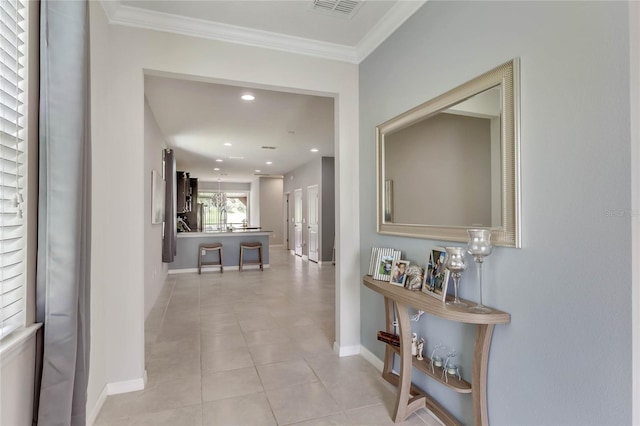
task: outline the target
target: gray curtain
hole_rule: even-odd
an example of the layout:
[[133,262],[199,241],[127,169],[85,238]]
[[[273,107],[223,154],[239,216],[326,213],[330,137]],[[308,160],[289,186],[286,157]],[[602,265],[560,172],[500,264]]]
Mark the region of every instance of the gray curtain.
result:
[[42,0],[40,14],[40,91],[38,248],[37,275],[37,319],[44,324],[39,405],[37,423],[43,425],[86,425],[87,384],[89,369],[90,248],[91,240],[90,206],[91,180],[89,69],[89,22],[87,1]]
[[167,148],[164,152],[164,172],[166,188],[165,197],[165,222],[162,259],[164,263],[169,263],[173,262],[176,254],[177,226],[176,221],[177,197],[176,174],[176,162],[173,150]]

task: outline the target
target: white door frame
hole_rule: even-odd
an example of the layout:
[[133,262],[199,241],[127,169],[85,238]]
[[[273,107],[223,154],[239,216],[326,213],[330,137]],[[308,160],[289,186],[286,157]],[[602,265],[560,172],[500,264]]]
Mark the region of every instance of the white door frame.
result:
[[283,198],[284,222],[285,220],[284,227],[284,237],[283,246],[285,250],[291,250],[290,243],[290,233],[291,219],[290,204],[290,200],[291,192],[285,192]]
[[[300,256],[304,256],[304,239],[303,226],[304,222],[303,213],[303,195],[302,188],[298,188],[294,190],[294,251],[296,255]],[[298,245],[298,233],[300,233],[300,245]],[[298,247],[301,249],[298,252]],[[297,211],[299,207],[300,211]]]
[[630,0],[629,5],[630,26],[630,117],[631,127],[630,131],[631,147],[631,201],[632,251],[631,255],[632,263],[632,399],[632,424],[640,426],[640,264],[637,260],[640,255],[640,120],[639,116],[640,112],[640,3]]
[[[317,263],[321,260],[320,257],[321,244],[320,237],[321,233],[320,220],[320,199],[319,184],[307,186],[307,222],[308,236],[307,240],[308,242],[307,247],[309,260],[313,261]],[[316,258],[312,260],[312,240],[311,236],[312,232],[312,225],[311,220],[312,216],[311,205],[312,198],[310,195],[310,191],[315,188],[316,194],[316,207],[315,216],[316,222],[315,226],[317,230],[316,235],[317,243],[316,252]]]

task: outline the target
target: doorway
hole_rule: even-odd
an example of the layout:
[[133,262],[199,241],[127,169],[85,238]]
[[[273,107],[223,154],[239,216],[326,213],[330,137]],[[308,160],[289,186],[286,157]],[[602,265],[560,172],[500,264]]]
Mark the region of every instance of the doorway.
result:
[[295,250],[295,255],[299,256],[303,256],[303,243],[302,226],[303,222],[302,213],[302,188],[294,190],[294,228]]
[[[358,136],[357,128],[338,124],[357,120],[357,91],[352,90],[353,85],[329,85],[330,91],[319,91],[317,86],[304,90],[270,85],[264,82],[241,82],[230,79],[226,80],[204,77],[191,77],[184,74],[180,75],[169,72],[144,70],[145,75],[152,75],[188,79],[192,78],[197,81],[209,81],[222,84],[232,83],[240,86],[278,90],[294,93],[309,93],[321,96],[330,96],[335,99],[334,118],[334,136],[337,162],[341,157],[344,171],[341,175],[336,169],[335,192],[336,196],[335,217],[337,233],[335,243],[338,260],[343,257],[349,261],[336,262],[335,276],[336,294],[336,350],[341,355],[351,355],[359,352],[359,337],[360,333],[359,316],[359,292],[346,291],[345,288],[349,288],[360,279],[359,272],[359,232],[358,197],[352,195],[358,192],[357,178],[358,174],[353,172],[353,165],[357,166],[357,158],[352,147],[345,147],[340,140],[356,140]],[[296,248],[295,211],[295,193],[293,201],[289,195],[287,209],[289,224],[285,232],[288,236],[288,245],[290,250],[296,251],[299,256],[303,256],[305,242],[302,238],[304,221],[303,202],[299,203],[298,238],[298,243]],[[341,222],[343,231],[339,231]],[[342,180],[337,176],[343,176]]]
[[307,214],[308,238],[308,256],[309,260],[317,263],[320,259],[318,254],[319,250],[318,219],[319,213],[318,185],[314,185],[307,188],[308,206]]
[[290,207],[290,193],[286,192],[284,195],[284,215],[285,219],[284,230],[284,246],[285,250],[291,250],[290,239],[291,212]]

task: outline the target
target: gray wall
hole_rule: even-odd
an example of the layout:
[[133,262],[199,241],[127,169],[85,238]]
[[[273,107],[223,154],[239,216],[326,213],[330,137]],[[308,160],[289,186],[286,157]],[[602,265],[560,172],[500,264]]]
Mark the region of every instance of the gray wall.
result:
[[320,200],[320,223],[323,228],[320,231],[321,237],[319,251],[322,261],[331,260],[331,253],[326,257],[328,245],[332,251],[335,225],[332,226],[331,221],[327,222],[328,229],[324,230],[326,216],[332,216],[335,224],[335,183],[333,161],[333,157],[321,157],[306,164],[285,175],[283,181],[284,185],[283,192],[290,193],[291,222],[289,226],[290,248],[294,250],[294,237],[293,223],[294,189],[302,189],[302,193],[303,241],[303,255],[308,256],[308,229],[306,224],[308,215],[308,197],[307,191],[309,186],[318,185]]
[[[360,65],[360,85],[360,138],[361,273],[367,271],[371,246],[398,247],[409,260],[423,263],[429,246],[443,242],[376,235],[375,226],[375,190],[375,126],[514,57],[521,57],[521,105],[522,249],[497,248],[485,263],[484,303],[512,313],[511,324],[496,326],[489,361],[488,388],[490,423],[496,425],[631,424],[631,228],[629,215],[615,216],[610,211],[630,211],[630,155],[628,3],[624,2],[457,2],[429,1]],[[474,328],[427,317],[414,325],[414,331],[426,338],[428,351],[439,342],[458,348],[463,376],[470,378]],[[384,328],[383,298],[361,286],[361,344],[382,359],[384,346],[376,340],[376,331]],[[466,424],[472,424],[470,397],[453,393],[415,373],[414,381],[429,391]],[[461,297],[478,300],[475,266],[469,266],[461,281]]]
[[282,244],[283,240],[283,218],[284,214],[283,207],[283,178],[260,177],[260,192],[259,196],[260,200],[260,225],[263,230],[268,230],[273,231],[269,239],[269,244],[274,245]]
[[162,164],[162,150],[167,146],[145,96],[144,105],[145,126],[144,131],[144,147],[145,159],[144,164],[145,172],[144,176],[146,189],[145,193],[144,206],[145,215],[144,222],[145,251],[144,255],[145,263],[144,279],[145,283],[145,318],[146,318],[157,299],[164,284],[167,275],[168,265],[162,262],[162,224],[151,224],[151,214],[152,170],[157,171],[161,177],[163,173]]
[[248,220],[250,225],[254,227],[261,226],[260,219],[260,178],[256,178],[250,183],[249,206],[249,216]]
[[335,162],[334,157],[322,157],[322,163],[321,167],[322,173],[322,182],[320,190],[321,210],[321,261],[332,261],[333,250],[335,239]]

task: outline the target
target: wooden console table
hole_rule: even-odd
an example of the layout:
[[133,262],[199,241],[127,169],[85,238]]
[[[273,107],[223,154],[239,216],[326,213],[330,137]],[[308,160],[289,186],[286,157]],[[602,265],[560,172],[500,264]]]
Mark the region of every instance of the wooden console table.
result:
[[[384,366],[382,374],[383,378],[398,387],[397,401],[393,420],[397,423],[403,421],[417,409],[424,408],[430,411],[446,425],[460,425],[459,421],[431,396],[411,383],[412,367],[457,392],[471,394],[473,403],[474,423],[478,425],[488,425],[487,400],[487,380],[488,358],[492,335],[495,324],[510,323],[510,314],[497,310],[484,314],[472,313],[464,309],[452,307],[422,292],[413,291],[365,276],[363,280],[364,286],[385,296],[386,331],[393,333],[394,306],[396,311],[401,345],[398,349],[386,343]],[[411,355],[411,331],[408,310],[409,306],[448,320],[477,325],[472,367],[472,383],[449,376],[447,383],[442,377],[442,368],[435,367],[433,374],[430,359],[419,360]],[[394,354],[400,355],[400,371],[399,375],[392,372]]]

